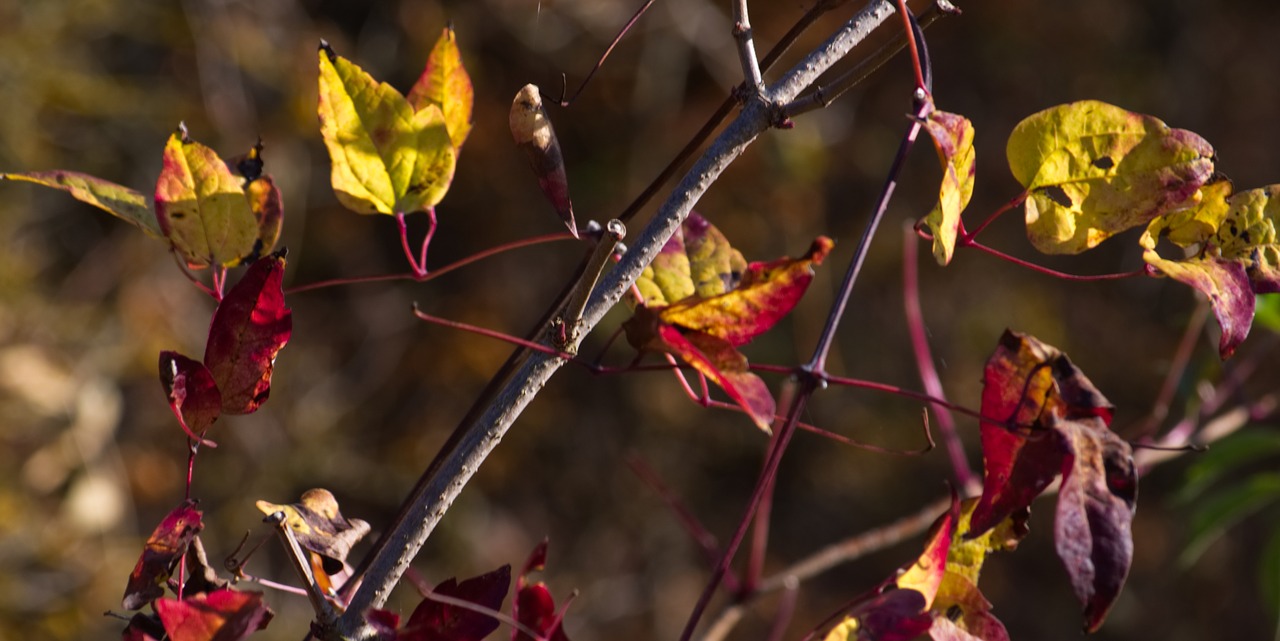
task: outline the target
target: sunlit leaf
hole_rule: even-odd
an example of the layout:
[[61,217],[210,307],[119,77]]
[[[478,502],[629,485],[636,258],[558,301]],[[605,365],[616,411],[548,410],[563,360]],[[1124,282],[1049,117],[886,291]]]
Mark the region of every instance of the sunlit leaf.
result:
[[1025,203],[1028,237],[1038,250],[1052,254],[1077,253],[1090,249],[1112,235],[1145,223],[1167,212],[1194,205],[1200,189],[1213,175],[1213,148],[1193,132],[1169,128],[1160,120],[1097,101],[1089,100],[1057,106],[1025,118],[1009,137],[1006,151],[1012,174],[1030,193]]
[[947,573],[961,576],[976,585],[987,556],[991,552],[1014,550],[1029,531],[1028,521],[1030,516],[1029,509],[1017,510],[996,525],[976,536],[967,536],[971,528],[970,524],[973,512],[980,499],[972,498],[962,502],[959,520],[956,529],[957,533],[949,549],[947,559]]
[[174,249],[191,267],[200,268],[212,265],[233,266],[252,256],[259,236],[257,221],[244,192],[243,181],[233,174],[225,162],[211,149],[189,138],[184,125],[170,136],[163,153],[163,166],[156,185],[155,194],[156,217],[162,232]]
[[1277,226],[1280,222],[1280,184],[1236,193],[1228,199],[1229,209],[1213,240],[1223,259],[1238,262],[1244,267],[1255,294],[1280,293],[1280,241],[1277,237]]
[[55,170],[46,172],[0,173],[0,180],[24,181],[64,191],[76,199],[99,208],[137,227],[150,236],[164,239],[164,234],[144,195],[127,187],[79,172]]
[[285,512],[285,526],[290,528],[303,548],[322,556],[325,572],[332,575],[341,572],[350,549],[370,531],[370,525],[361,519],[346,519],[340,512],[338,503],[332,493],[322,488],[315,488],[304,493],[298,503],[286,504],[276,504],[263,500],[256,501],[256,505],[260,511],[269,516],[278,512]]
[[239,641],[266,627],[273,616],[273,612],[262,603],[262,594],[257,592],[243,592],[230,589],[224,589],[208,593],[195,595],[180,601],[175,599],[162,599],[156,602],[156,609],[168,633],[170,641]]
[[201,434],[211,427],[221,414],[222,397],[212,375],[204,364],[173,351],[163,351],[159,358],[159,376],[170,406],[180,425],[190,438],[196,441],[203,441]]
[[[400,631],[397,641],[480,641],[499,628],[499,622],[491,616],[472,610],[434,600],[428,595],[416,608],[410,617],[405,630]],[[510,586],[511,578],[510,566],[505,565],[495,571],[457,583],[455,579],[451,578],[434,587],[432,593],[463,600],[494,611],[500,611]]]
[[748,265],[740,252],[732,248],[722,233],[696,212],[691,212],[649,265],[636,280],[636,285],[642,296],[646,307],[654,308],[671,305],[696,295],[704,299],[723,294],[737,287]]
[[323,42],[319,52],[319,114],[322,135],[330,156],[332,185],[339,200],[347,209],[364,214],[380,213],[389,215],[422,211],[439,203],[447,191],[453,177],[456,163],[456,150],[451,140],[444,113],[438,105],[429,102],[416,112],[405,97],[388,84],[378,82],[353,63],[337,55]]
[[1129,445],[1108,429],[1114,408],[1062,352],[1029,336],[1006,332],[984,373],[983,413],[984,492],[972,516],[970,537],[980,534],[1017,510],[1025,509],[1059,472],[1062,476],[1055,526],[1055,544],[1077,596],[1085,608],[1085,630],[1097,630],[1127,577],[1132,558],[1131,524],[1137,490],[1137,476]]
[[1161,257],[1156,250],[1158,239],[1167,221],[1159,219],[1152,222],[1141,238],[1140,243],[1144,249],[1143,260],[1164,275],[1183,283],[1203,293],[1209,300],[1222,331],[1219,343],[1219,353],[1222,358],[1229,358],[1248,335],[1254,316],[1255,297],[1246,268],[1242,263],[1211,254],[1197,256],[1182,260],[1171,260]]
[[984,641],[1009,641],[1009,635],[1004,625],[991,612],[992,605],[982,594],[974,582],[962,575],[948,571],[942,580],[932,607],[935,620],[929,632],[933,641],[958,641],[972,639]]
[[925,602],[924,609],[930,608],[937,594],[948,565],[948,556],[956,530],[960,509],[958,499],[953,495],[952,507],[933,525],[931,537],[920,557],[898,577],[895,583],[898,588],[913,590],[923,595]]
[[122,607],[127,610],[137,610],[164,595],[164,585],[185,553],[193,538],[203,528],[202,513],[194,508],[195,501],[188,499],[168,514],[156,527],[146,542],[143,552],[130,575],[122,602]]
[[933,251],[935,258],[940,265],[948,265],[952,257],[961,219],[961,214],[969,202],[974,188],[976,164],[973,144],[974,128],[968,119],[960,115],[934,110],[927,115],[923,122],[924,128],[932,138],[942,165],[943,173],[938,204],[921,222],[930,229],[933,239]]
[[575,238],[578,233],[569,191],[562,152],[552,123],[544,107],[538,87],[529,83],[519,91],[513,101],[509,115],[509,127],[516,145],[524,152],[542,191]]
[[420,111],[430,104],[438,106],[441,110],[454,148],[460,148],[470,132],[474,94],[470,78],[464,67],[453,28],[446,27],[432,49],[423,72],[407,96],[408,101],[415,111]]
[[286,262],[282,250],[254,262],[219,304],[211,322],[204,358],[204,362],[221,392],[223,411],[230,414],[254,413],[270,394],[270,382],[276,356],[288,341],[292,330],[292,311],[285,305],[281,285]]
[[281,232],[284,211],[280,192],[270,175],[263,173],[264,163],[262,159],[263,144],[259,140],[244,157],[236,159],[233,169],[246,181],[244,189],[250,208],[257,222],[258,239],[249,260],[253,260],[273,250]]

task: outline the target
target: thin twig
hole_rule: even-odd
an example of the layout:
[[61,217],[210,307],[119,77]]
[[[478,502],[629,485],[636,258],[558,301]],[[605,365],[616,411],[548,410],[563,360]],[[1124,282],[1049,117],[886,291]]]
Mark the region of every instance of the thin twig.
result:
[[746,0],[734,0],[732,7],[734,23],[732,31],[744,77],[744,83],[748,91],[758,93],[763,90],[763,81],[762,74],[756,53]]

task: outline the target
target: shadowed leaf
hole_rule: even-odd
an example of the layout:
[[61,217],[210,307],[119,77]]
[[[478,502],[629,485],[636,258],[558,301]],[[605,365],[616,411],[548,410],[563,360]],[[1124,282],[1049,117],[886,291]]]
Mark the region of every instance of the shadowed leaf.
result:
[[[499,621],[485,614],[434,600],[428,595],[416,608],[410,617],[406,629],[401,631],[397,639],[401,641],[480,641],[499,628]],[[510,586],[511,578],[510,565],[505,565],[496,570],[458,583],[452,577],[433,588],[434,593],[467,601],[491,610],[500,611]]]
[[226,163],[211,149],[190,139],[184,125],[170,136],[163,153],[163,166],[156,184],[155,195],[156,216],[160,228],[178,254],[194,269],[214,265],[233,266],[253,255],[258,238],[258,224],[244,192],[242,180],[232,174]]
[[99,208],[137,227],[150,236],[164,239],[164,234],[144,195],[127,187],[86,174],[69,171],[56,170],[43,172],[0,173],[0,180],[24,181],[64,191],[76,199]]
[[219,304],[211,322],[204,361],[222,394],[222,411],[231,414],[253,413],[270,395],[270,381],[276,356],[290,338],[292,327],[291,310],[285,306],[281,285],[286,263],[282,250],[254,262]]
[[1007,157],[1012,174],[1029,192],[1025,205],[1028,237],[1041,253],[1074,254],[1092,248],[1111,235],[1141,225],[1165,213],[1194,204],[1200,188],[1213,176],[1213,147],[1193,132],[1170,128],[1157,119],[1097,101],[1087,100],[1053,107],[1026,118],[1013,131],[1007,142]]
[[[532,630],[548,641],[569,641],[562,627],[562,613],[556,613],[554,600],[545,584],[541,582],[528,583],[527,575],[531,572],[545,569],[548,542],[544,539],[531,553],[516,581],[516,593],[512,608],[512,616],[523,625]],[[536,641],[532,637],[517,628],[512,635],[512,641]]]
[[130,575],[122,602],[122,607],[127,610],[137,610],[164,595],[164,585],[185,553],[193,538],[203,527],[201,512],[194,508],[195,501],[188,499],[168,514],[158,525],[147,540],[142,554]]
[[319,114],[322,135],[331,160],[331,183],[340,202],[350,210],[363,214],[380,213],[390,215],[423,211],[438,204],[447,192],[455,171],[456,153],[441,107],[429,102],[416,111],[402,94],[386,83],[379,83],[353,63],[336,54],[323,42],[319,52]]
[[122,634],[122,641],[157,641],[164,638],[166,633],[159,617],[153,614],[145,614],[140,612],[134,614],[130,619],[128,624]]
[[519,91],[513,101],[509,115],[509,127],[516,145],[524,152],[542,191],[575,238],[578,234],[568,187],[562,152],[551,121],[545,109],[537,86],[529,83]]
[[936,641],[958,641],[972,639],[984,641],[1009,641],[1009,636],[1004,624],[991,614],[991,604],[981,593],[974,582],[962,575],[948,571],[942,580],[932,607],[935,620],[929,631],[930,638]]
[[952,257],[962,214],[973,193],[976,167],[973,143],[974,130],[971,122],[963,116],[940,111],[931,111],[923,122],[924,128],[933,139],[943,170],[938,204],[921,222],[930,229],[933,239],[933,251],[935,258],[940,265],[948,265]]
[[824,641],[909,641],[926,632],[932,624],[932,618],[926,610],[925,597],[918,592],[910,589],[891,589],[863,602],[850,611],[849,615],[837,625],[824,637]]
[[304,493],[298,503],[288,504],[275,504],[262,500],[255,502],[258,509],[269,516],[278,512],[285,512],[285,523],[293,532],[302,547],[321,556],[324,561],[324,571],[331,575],[340,573],[350,549],[370,531],[370,524],[360,519],[346,519],[340,512],[338,503],[330,491],[317,487]]
[[156,609],[163,623],[171,641],[239,641],[266,627],[273,616],[273,612],[262,603],[262,593],[223,589],[208,593],[196,595],[179,601],[175,599],[161,599],[156,604]]
[[159,356],[159,376],[166,393],[170,407],[182,428],[190,438],[196,441],[203,441],[201,434],[210,428],[221,414],[222,397],[212,375],[203,363],[196,361],[176,352],[164,351]]
[[438,106],[441,110],[454,147],[460,149],[470,132],[474,94],[471,80],[464,67],[453,29],[446,27],[432,49],[423,72],[407,96],[407,100],[415,111],[420,111],[430,104]]
[[246,263],[272,251],[279,238],[282,226],[284,211],[280,192],[270,175],[262,173],[264,163],[261,156],[263,146],[260,139],[245,156],[235,159],[233,167],[237,174],[245,179],[244,191],[251,210],[257,222],[258,238],[251,256],[246,261]]

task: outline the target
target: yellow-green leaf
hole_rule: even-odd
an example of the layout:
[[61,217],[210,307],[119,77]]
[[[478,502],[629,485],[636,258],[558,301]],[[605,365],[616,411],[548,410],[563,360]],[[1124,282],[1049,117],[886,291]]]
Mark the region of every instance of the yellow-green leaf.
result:
[[737,287],[747,264],[741,253],[731,247],[728,241],[720,231],[695,212],[691,214],[636,281],[646,307],[653,308],[671,305],[694,295],[705,298],[722,294]]
[[81,201],[99,208],[137,227],[147,234],[156,238],[163,238],[163,233],[144,195],[127,187],[86,174],[69,171],[56,170],[46,172],[0,173],[0,180],[25,181],[64,191]]
[[335,54],[325,43],[319,50],[319,115],[322,135],[332,163],[331,182],[340,202],[349,209],[364,214],[380,213],[389,215],[422,211],[437,204],[445,196],[454,173],[456,154],[443,113],[438,105],[428,104],[416,112],[402,94],[386,83],[379,83],[355,64]]
[[1224,259],[1240,263],[1245,269],[1255,292],[1260,294],[1280,292],[1280,243],[1277,238],[1277,225],[1280,221],[1280,185],[1271,185],[1266,187],[1236,193],[1228,199],[1229,210],[1217,230],[1214,241]]
[[464,67],[453,29],[447,26],[434,46],[422,74],[409,92],[407,100],[416,112],[431,104],[437,105],[441,109],[454,148],[460,148],[470,132],[474,97],[473,87],[469,76]]
[[1201,187],[1213,176],[1213,149],[1203,138],[1189,131],[1169,128],[1157,118],[1132,112],[1091,99],[1054,107],[1028,117],[1015,128],[1007,143],[1007,158],[1013,175],[1029,192],[1025,204],[1028,237],[1040,252],[1055,254],[1074,254],[1092,248],[1113,234],[1147,223],[1157,216],[1193,205]]
[[258,223],[243,190],[242,180],[234,175],[225,163],[213,150],[188,138],[184,126],[170,137],[163,154],[163,165],[155,190],[156,217],[161,230],[184,260],[195,269],[213,265],[234,266],[253,254],[258,237]]
[[950,263],[961,219],[961,214],[971,199],[975,178],[974,128],[968,119],[960,115],[939,111],[932,111],[923,122],[924,128],[932,137],[942,165],[943,173],[938,204],[922,221],[931,231],[933,238],[933,253],[938,263],[945,266]]

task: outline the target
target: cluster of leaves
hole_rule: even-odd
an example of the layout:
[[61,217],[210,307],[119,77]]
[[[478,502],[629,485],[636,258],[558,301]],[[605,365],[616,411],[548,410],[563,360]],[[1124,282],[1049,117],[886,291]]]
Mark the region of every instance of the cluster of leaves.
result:
[[879,586],[873,596],[859,602],[827,636],[828,641],[863,639],[909,639],[926,632],[935,640],[1008,641],[1007,633],[976,586],[982,565],[988,551],[1012,550],[1027,532],[1033,501],[1061,476],[1054,532],[1057,552],[1084,607],[1085,631],[1099,628],[1128,575],[1133,549],[1130,527],[1136,501],[1137,477],[1129,445],[1109,429],[1113,407],[1062,352],[1029,336],[1007,331],[985,367],[981,427],[984,464],[983,495],[954,506],[940,521],[923,555],[908,569]]

